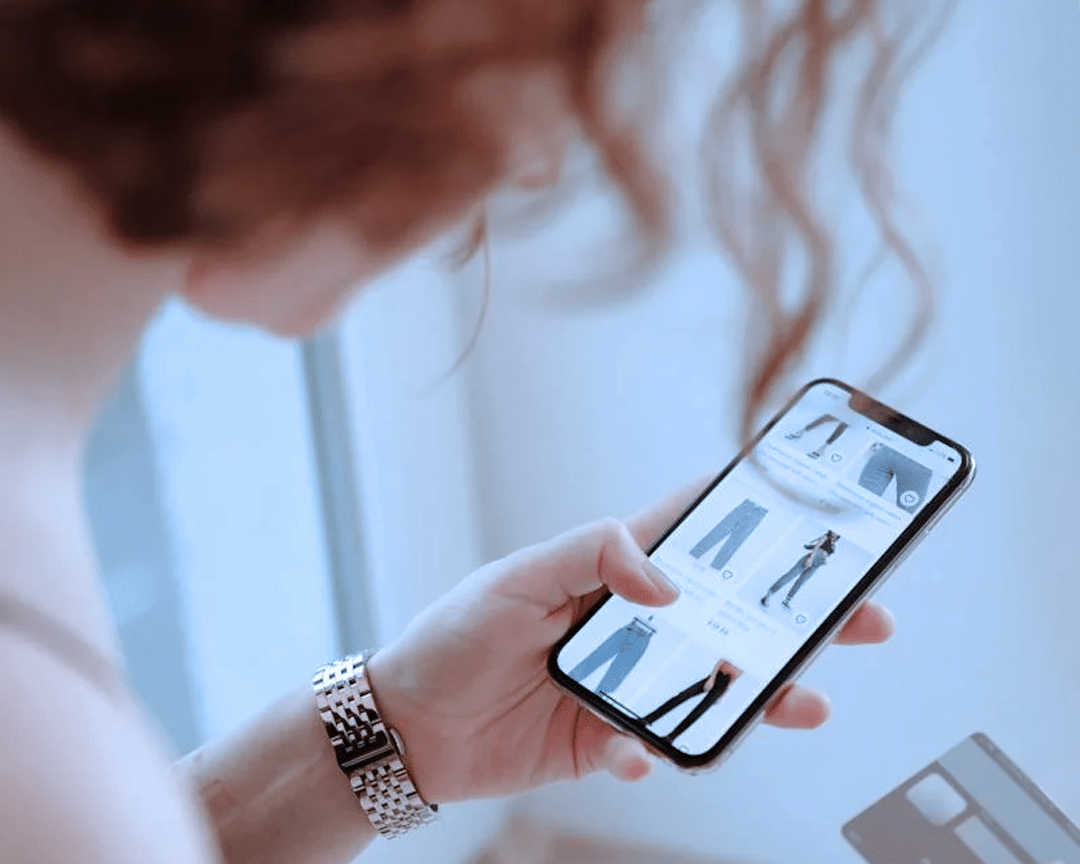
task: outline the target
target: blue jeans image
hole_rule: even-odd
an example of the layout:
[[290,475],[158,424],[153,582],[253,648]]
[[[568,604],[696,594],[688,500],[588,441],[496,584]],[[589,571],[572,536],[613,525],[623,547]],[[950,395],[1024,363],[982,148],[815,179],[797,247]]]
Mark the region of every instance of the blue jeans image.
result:
[[705,685],[708,679],[703,677],[640,719],[647,727],[686,701],[704,693],[704,697],[678,725],[662,738],[671,743],[688,729],[724,695],[731,681],[730,676],[720,672],[712,689],[706,692]]
[[859,485],[876,495],[883,496],[894,477],[896,481],[896,506],[912,514],[924,502],[932,476],[932,470],[883,444],[878,443],[873,446],[871,457],[860,476]]
[[747,498],[725,516],[706,536],[691,549],[690,555],[696,558],[700,558],[723,541],[722,545],[710,565],[713,569],[722,570],[738,549],[761,523],[767,514],[767,509]]
[[822,564],[807,564],[805,557],[797,563],[785,574],[771,586],[766,596],[767,597],[779,591],[794,579],[794,584],[783,601],[783,605],[788,605],[801,588]]
[[616,631],[590,654],[573,668],[569,676],[580,683],[604,664],[610,661],[610,665],[596,689],[597,693],[611,694],[619,687],[643,655],[655,630],[636,617],[631,623]]

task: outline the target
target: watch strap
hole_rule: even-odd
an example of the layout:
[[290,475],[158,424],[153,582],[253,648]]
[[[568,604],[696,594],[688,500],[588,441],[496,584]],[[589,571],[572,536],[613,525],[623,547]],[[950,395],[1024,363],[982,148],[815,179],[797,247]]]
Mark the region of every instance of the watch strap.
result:
[[348,778],[354,792],[374,828],[384,837],[394,838],[435,820],[436,808],[423,801],[404,764],[404,745],[397,733],[382,721],[365,670],[364,655],[359,654],[322,666],[315,675],[313,682],[318,710],[334,750],[338,765]]

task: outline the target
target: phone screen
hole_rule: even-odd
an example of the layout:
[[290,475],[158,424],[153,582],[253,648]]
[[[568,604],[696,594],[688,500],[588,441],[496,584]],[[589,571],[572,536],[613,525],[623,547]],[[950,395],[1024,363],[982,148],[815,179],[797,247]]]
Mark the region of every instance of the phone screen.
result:
[[755,458],[736,461],[650,552],[651,560],[682,590],[678,601],[664,608],[643,607],[613,596],[602,602],[553,652],[552,672],[559,681],[608,717],[638,733],[686,768],[712,761],[767,701],[880,575],[896,555],[971,473],[970,458],[964,449],[835,381],[813,382],[766,430],[751,450]]

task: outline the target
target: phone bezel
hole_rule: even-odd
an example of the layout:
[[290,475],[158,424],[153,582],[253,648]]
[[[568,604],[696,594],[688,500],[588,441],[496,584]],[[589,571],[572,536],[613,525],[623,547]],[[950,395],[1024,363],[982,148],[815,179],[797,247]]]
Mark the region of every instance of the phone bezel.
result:
[[553,646],[548,656],[548,671],[555,683],[605,720],[643,740],[649,747],[680,768],[694,770],[709,767],[723,757],[727,749],[756,722],[780,691],[792,682],[857,608],[880,584],[902,557],[971,482],[975,472],[975,462],[967,448],[919,423],[838,379],[818,378],[805,384],[649,547],[646,554],[651,555],[686,518],[752,451],[812,388],[831,385],[847,392],[849,407],[884,427],[918,443],[940,442],[958,451],[961,463],[956,472],[930,501],[926,503],[903,532],[874,563],[866,574],[841,601],[836,608],[806,639],[788,662],[712,748],[701,754],[687,754],[677,749],[564,673],[558,666],[558,656],[563,648],[612,597],[610,593],[599,601]]

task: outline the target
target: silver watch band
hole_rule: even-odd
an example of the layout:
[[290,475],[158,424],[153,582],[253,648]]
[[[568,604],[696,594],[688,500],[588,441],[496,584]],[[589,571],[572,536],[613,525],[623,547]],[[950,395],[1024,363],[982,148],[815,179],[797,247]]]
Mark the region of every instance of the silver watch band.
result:
[[353,790],[374,828],[383,836],[393,838],[435,820],[436,808],[425,803],[416,789],[403,762],[404,746],[397,733],[385,725],[376,707],[370,684],[365,673],[363,655],[355,655],[319,668],[313,679],[317,707],[333,747],[338,764],[349,780]]

